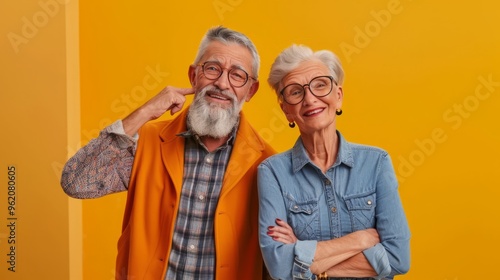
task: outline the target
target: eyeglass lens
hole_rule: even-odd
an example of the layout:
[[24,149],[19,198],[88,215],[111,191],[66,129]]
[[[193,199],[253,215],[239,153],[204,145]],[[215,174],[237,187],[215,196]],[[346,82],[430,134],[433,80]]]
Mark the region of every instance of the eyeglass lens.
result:
[[[228,72],[228,79],[232,85],[238,87],[243,86],[247,82],[248,78],[248,74],[244,70],[237,68],[231,68]],[[217,79],[221,76],[223,72],[223,68],[217,63],[213,62],[207,62],[202,65],[204,74],[207,78],[213,80]]]
[[297,104],[301,102],[304,98],[305,94],[305,87],[308,86],[312,94],[318,97],[322,97],[328,95],[331,91],[333,86],[332,83],[332,78],[329,76],[320,76],[312,79],[309,84],[301,85],[296,83],[288,85],[284,88],[281,92],[286,102],[292,104]]

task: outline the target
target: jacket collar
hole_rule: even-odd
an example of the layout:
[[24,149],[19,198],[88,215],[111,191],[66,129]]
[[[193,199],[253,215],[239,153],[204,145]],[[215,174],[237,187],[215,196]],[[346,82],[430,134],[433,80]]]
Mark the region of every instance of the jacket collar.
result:
[[[237,130],[233,148],[229,162],[227,166],[223,181],[223,188],[220,195],[222,196],[236,185],[261,156],[265,148],[265,144],[248,122],[243,112],[241,112],[240,117],[239,126]],[[160,138],[163,143],[161,145],[161,150],[163,162],[166,168],[170,174],[177,174],[172,179],[178,194],[182,186],[182,182],[184,162],[184,150],[185,138],[177,135],[187,130],[186,123],[188,108],[186,108],[174,119],[166,124],[166,125],[160,132]]]

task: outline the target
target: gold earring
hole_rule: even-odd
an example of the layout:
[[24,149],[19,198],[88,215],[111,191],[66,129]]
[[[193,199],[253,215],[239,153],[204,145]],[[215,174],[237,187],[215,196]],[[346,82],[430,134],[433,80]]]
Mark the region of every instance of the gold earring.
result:
[[294,128],[295,127],[295,123],[293,122],[289,122],[289,126],[290,128]]
[[342,109],[337,109],[336,111],[336,115],[340,116],[340,114],[341,116],[343,112]]

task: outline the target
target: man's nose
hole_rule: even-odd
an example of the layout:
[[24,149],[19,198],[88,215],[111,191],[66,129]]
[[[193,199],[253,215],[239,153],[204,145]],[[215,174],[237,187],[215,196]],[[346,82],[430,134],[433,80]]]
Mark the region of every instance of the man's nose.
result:
[[214,84],[222,90],[225,90],[230,88],[230,84],[228,72],[230,70],[223,70],[222,74],[221,75],[218,79],[215,80]]

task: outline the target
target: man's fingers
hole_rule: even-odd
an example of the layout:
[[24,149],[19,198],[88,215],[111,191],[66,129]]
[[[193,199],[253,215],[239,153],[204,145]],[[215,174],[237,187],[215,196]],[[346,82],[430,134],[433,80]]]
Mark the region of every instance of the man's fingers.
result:
[[168,109],[170,110],[170,114],[173,115],[181,110],[183,106],[180,104],[174,104]]
[[194,89],[192,88],[178,88],[178,92],[183,95],[190,95],[195,93]]

